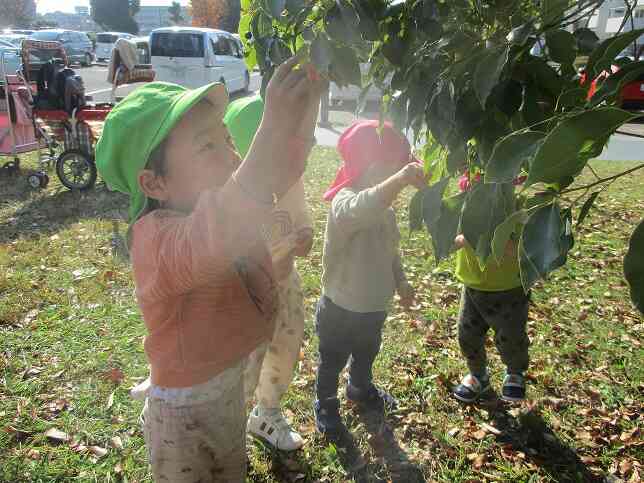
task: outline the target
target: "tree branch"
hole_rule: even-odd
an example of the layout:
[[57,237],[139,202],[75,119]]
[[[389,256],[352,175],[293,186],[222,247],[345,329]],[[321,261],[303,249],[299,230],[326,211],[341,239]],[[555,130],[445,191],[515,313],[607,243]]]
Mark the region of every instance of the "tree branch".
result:
[[640,169],[644,168],[644,163],[621,173],[608,177],[599,179],[598,181],[585,185],[562,191],[560,194],[565,194],[573,192],[582,190],[586,190],[606,182],[614,180],[621,177],[629,174]]

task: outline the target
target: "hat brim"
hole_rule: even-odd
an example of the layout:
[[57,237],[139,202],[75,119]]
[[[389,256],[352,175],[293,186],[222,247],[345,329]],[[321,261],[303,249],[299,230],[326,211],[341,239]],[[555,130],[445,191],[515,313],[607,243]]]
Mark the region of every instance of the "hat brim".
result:
[[[172,130],[191,109],[203,99],[208,99],[213,106],[213,114],[217,114],[223,119],[228,101],[229,97],[226,89],[224,85],[220,83],[213,83],[194,90],[188,90],[176,99],[160,126],[153,139],[145,156],[146,160],[149,159],[151,152],[165,140]],[[148,203],[147,198],[140,189],[137,194],[131,194],[130,213],[130,223],[132,224],[138,220],[145,210]]]

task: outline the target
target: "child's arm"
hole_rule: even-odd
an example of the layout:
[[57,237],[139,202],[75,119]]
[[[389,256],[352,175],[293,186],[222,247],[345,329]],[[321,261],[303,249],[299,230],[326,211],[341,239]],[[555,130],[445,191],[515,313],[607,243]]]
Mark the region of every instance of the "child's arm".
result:
[[300,58],[294,57],[285,62],[277,68],[266,90],[265,108],[260,126],[246,157],[234,176],[235,180],[250,196],[254,196],[268,204],[284,195],[303,174],[307,158],[314,143],[314,132],[315,124],[311,119],[319,104],[321,95],[327,84],[323,81],[309,81],[305,69],[294,69]]
[[417,163],[410,163],[388,179],[375,186],[356,193],[346,192],[340,192],[334,197],[331,210],[334,220],[348,233],[361,230],[371,225],[378,220],[383,211],[389,207],[404,188],[408,186],[414,186],[420,189],[425,185],[425,177],[422,166]]

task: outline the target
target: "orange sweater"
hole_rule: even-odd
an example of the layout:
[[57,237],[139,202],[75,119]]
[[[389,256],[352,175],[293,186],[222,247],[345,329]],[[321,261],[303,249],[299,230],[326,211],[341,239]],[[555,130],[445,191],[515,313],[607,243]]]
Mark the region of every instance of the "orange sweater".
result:
[[148,332],[144,346],[151,368],[152,383],[164,387],[186,387],[205,382],[251,353],[259,344],[270,339],[273,332],[277,298],[271,260],[261,233],[262,222],[271,213],[271,207],[259,205],[242,192],[232,180],[219,190],[204,192],[190,215],[166,210],[157,210],[141,218],[132,228],[131,251],[137,298]]

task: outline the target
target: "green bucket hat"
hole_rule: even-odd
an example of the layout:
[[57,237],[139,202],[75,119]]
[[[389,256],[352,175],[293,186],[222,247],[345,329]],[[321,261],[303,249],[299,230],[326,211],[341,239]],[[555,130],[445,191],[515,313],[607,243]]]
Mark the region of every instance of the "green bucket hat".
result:
[[238,99],[230,103],[223,120],[224,123],[227,127],[237,150],[243,159],[246,155],[258,129],[262,118],[264,107],[264,103],[260,95]]
[[103,179],[110,188],[130,195],[129,220],[131,225],[140,217],[146,206],[147,200],[138,183],[138,174],[146,166],[151,153],[168,135],[186,113],[201,100],[206,97],[223,112],[229,97],[223,84],[210,84],[194,90],[189,90],[179,85],[162,82],[152,82],[139,87],[114,107],[106,119],[102,134],[96,146],[96,166]]

